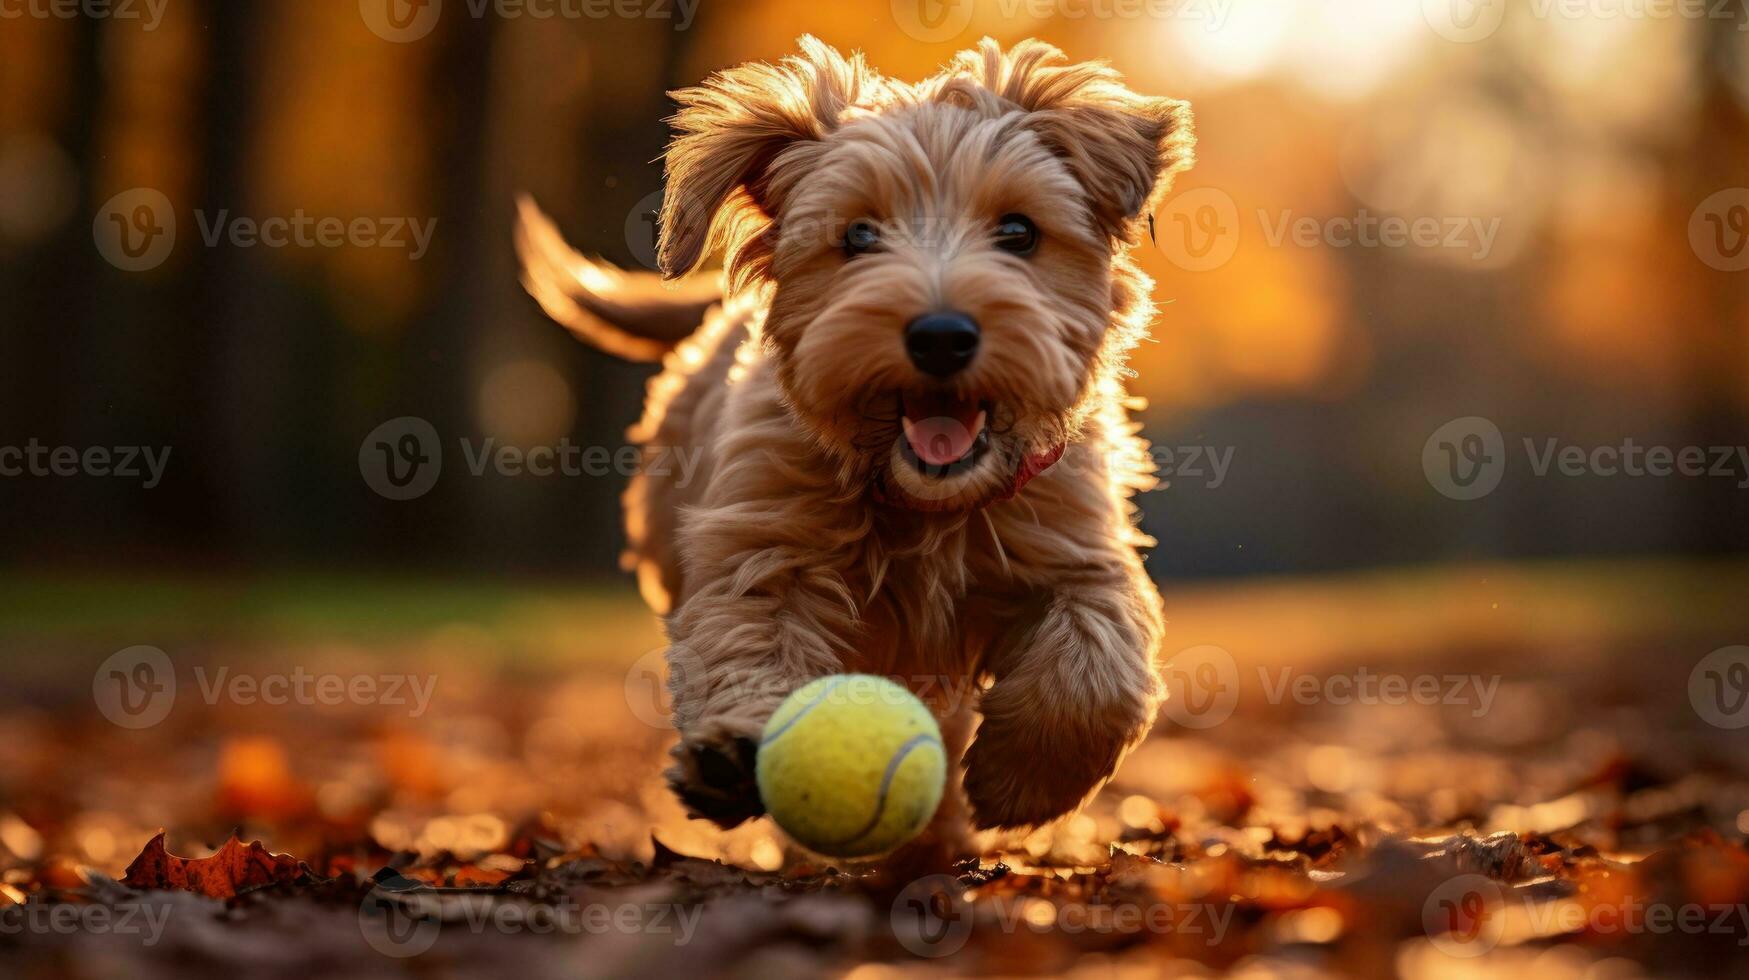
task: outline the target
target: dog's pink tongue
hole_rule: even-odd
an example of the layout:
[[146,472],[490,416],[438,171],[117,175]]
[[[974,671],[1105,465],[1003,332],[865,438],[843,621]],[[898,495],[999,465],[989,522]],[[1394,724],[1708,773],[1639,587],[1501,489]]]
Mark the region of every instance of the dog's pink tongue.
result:
[[976,401],[942,398],[905,405],[904,434],[916,456],[925,463],[940,466],[957,462],[969,454],[984,423],[983,413]]

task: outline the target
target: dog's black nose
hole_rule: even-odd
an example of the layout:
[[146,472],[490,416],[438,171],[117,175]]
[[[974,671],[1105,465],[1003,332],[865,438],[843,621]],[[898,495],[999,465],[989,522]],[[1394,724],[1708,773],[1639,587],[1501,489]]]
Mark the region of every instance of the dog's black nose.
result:
[[948,377],[965,368],[973,358],[980,342],[980,332],[975,322],[966,315],[955,312],[939,312],[922,315],[907,325],[905,337],[906,348],[912,362],[922,372],[940,378]]

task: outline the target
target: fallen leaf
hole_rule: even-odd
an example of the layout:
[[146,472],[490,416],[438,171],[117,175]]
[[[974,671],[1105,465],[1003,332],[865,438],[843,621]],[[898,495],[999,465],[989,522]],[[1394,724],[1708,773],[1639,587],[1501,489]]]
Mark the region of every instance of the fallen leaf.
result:
[[241,892],[271,884],[293,881],[310,873],[304,863],[289,855],[269,853],[259,840],[245,846],[234,835],[214,854],[207,858],[190,859],[168,854],[164,842],[165,835],[162,831],[147,844],[125,872],[123,883],[135,889],[187,891],[217,899],[231,898]]

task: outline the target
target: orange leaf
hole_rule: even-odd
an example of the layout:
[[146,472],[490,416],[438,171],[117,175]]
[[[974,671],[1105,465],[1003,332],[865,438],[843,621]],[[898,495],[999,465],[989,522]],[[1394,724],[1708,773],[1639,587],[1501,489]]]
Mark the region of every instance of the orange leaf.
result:
[[189,859],[168,854],[164,842],[165,835],[162,831],[147,844],[126,871],[122,882],[132,888],[187,891],[218,899],[230,898],[244,891],[275,883],[292,881],[309,872],[303,863],[290,855],[269,853],[259,840],[245,846],[234,835],[214,854],[207,858]]

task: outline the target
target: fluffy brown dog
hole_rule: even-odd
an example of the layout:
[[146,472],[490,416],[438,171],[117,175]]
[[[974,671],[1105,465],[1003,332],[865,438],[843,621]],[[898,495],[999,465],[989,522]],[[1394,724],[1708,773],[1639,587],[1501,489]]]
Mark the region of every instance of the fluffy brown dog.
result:
[[[1134,94],[1102,63],[1071,64],[1053,47],[1029,40],[1005,53],[990,39],[915,86],[894,81],[808,37],[796,58],[733,68],[680,93],[661,219],[660,262],[667,277],[685,276],[720,247],[725,276],[669,288],[577,256],[527,201],[518,238],[529,290],[555,318],[609,351],[636,358],[666,357],[633,437],[648,448],[703,448],[700,480],[639,475],[626,495],[630,553],[646,597],[666,618],[678,745],[668,779],[692,812],[730,826],[760,812],[751,766],[761,725],[785,694],[820,674],[853,671],[889,675],[911,685],[940,713],[951,753],[963,754],[963,801],[952,794],[943,819],[962,824],[965,801],[977,827],[1033,826],[1070,812],[1104,781],[1149,725],[1161,691],[1152,663],[1163,630],[1159,597],[1142,566],[1130,495],[1152,484],[1147,451],[1126,414],[1125,361],[1151,319],[1150,282],[1128,256],[1150,204],[1191,160],[1191,120],[1186,104]],[[983,719],[967,749],[973,706]]]

